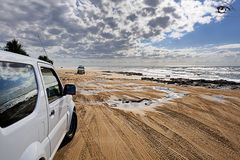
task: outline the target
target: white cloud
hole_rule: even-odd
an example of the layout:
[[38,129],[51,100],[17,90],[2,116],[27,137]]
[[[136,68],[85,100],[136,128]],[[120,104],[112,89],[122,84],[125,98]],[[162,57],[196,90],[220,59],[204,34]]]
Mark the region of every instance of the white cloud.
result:
[[240,49],[240,43],[236,43],[238,44],[228,44],[224,45],[216,46],[216,49]]
[[[151,42],[161,41],[167,38],[180,38],[189,32],[193,32],[196,24],[207,24],[211,22],[223,20],[224,16],[216,13],[216,7],[222,2],[218,0],[178,0],[130,0],[126,1],[120,0],[44,0],[24,0],[20,1],[10,0],[6,1],[0,0],[0,14],[5,16],[0,16],[0,44],[15,37],[20,40],[30,53],[29,54],[35,56],[41,53],[42,49],[37,36],[40,33],[44,45],[49,53],[50,57],[121,57],[160,57],[173,58],[184,56],[189,56],[190,52],[184,49],[184,51],[174,50],[173,55],[171,50],[151,46],[151,43],[143,44],[142,40],[147,40]],[[232,0],[225,0],[226,3]],[[192,50],[191,53],[198,53]]]

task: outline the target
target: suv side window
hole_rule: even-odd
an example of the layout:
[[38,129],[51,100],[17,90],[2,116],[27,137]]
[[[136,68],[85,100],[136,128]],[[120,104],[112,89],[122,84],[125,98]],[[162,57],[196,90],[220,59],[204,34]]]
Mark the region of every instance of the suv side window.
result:
[[53,69],[47,68],[43,68],[42,66],[41,71],[43,76],[45,88],[46,88],[46,92],[48,97],[48,100],[49,104],[58,99],[61,97],[62,97],[62,86],[59,81],[56,75],[56,74]]
[[37,100],[37,96],[38,92],[36,79],[34,70],[32,66],[27,64],[0,61],[0,127],[4,128],[13,124],[27,116],[32,113],[35,108],[35,107]]

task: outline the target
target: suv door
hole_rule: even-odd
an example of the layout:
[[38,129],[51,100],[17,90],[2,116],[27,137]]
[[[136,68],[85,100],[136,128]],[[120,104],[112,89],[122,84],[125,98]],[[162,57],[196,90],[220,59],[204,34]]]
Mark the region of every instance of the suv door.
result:
[[[47,118],[45,114],[46,112],[45,103],[45,99],[41,97],[40,87],[38,83],[39,78],[33,65],[22,63],[1,61],[0,59],[0,160],[10,160],[19,159],[26,150],[33,146],[32,144],[40,142],[43,146],[48,157],[48,151],[50,148],[48,141],[47,134]],[[33,154],[37,157],[40,152]]]
[[49,67],[45,66],[40,66],[41,70],[42,77],[44,84],[45,92],[47,97],[46,97],[48,104],[49,127],[49,136],[51,147],[51,154],[55,153],[57,151],[58,147],[59,146],[67,131],[67,104],[65,96],[63,96],[63,88],[57,75],[53,69]]

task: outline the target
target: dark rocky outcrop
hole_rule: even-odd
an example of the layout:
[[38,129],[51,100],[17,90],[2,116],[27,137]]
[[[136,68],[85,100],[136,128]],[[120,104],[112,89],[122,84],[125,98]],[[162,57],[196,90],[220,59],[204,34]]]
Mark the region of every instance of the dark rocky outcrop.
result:
[[198,86],[202,86],[210,88],[223,88],[236,89],[240,89],[240,83],[234,82],[235,81],[220,80],[211,80],[199,79],[195,80],[191,79],[177,78],[172,78],[169,80],[168,80],[157,78],[142,77],[141,79],[143,80],[154,81],[161,83],[170,84],[185,85]]
[[129,72],[115,71],[104,71],[102,72],[108,73],[112,73],[121,74],[129,76],[143,76],[143,74],[141,73],[133,72]]

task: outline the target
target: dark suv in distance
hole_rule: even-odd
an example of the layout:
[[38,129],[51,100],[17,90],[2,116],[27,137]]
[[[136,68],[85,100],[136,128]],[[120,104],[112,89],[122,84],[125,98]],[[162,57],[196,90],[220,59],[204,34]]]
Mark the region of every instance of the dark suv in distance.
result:
[[81,65],[79,65],[77,70],[77,74],[85,74],[85,67]]

